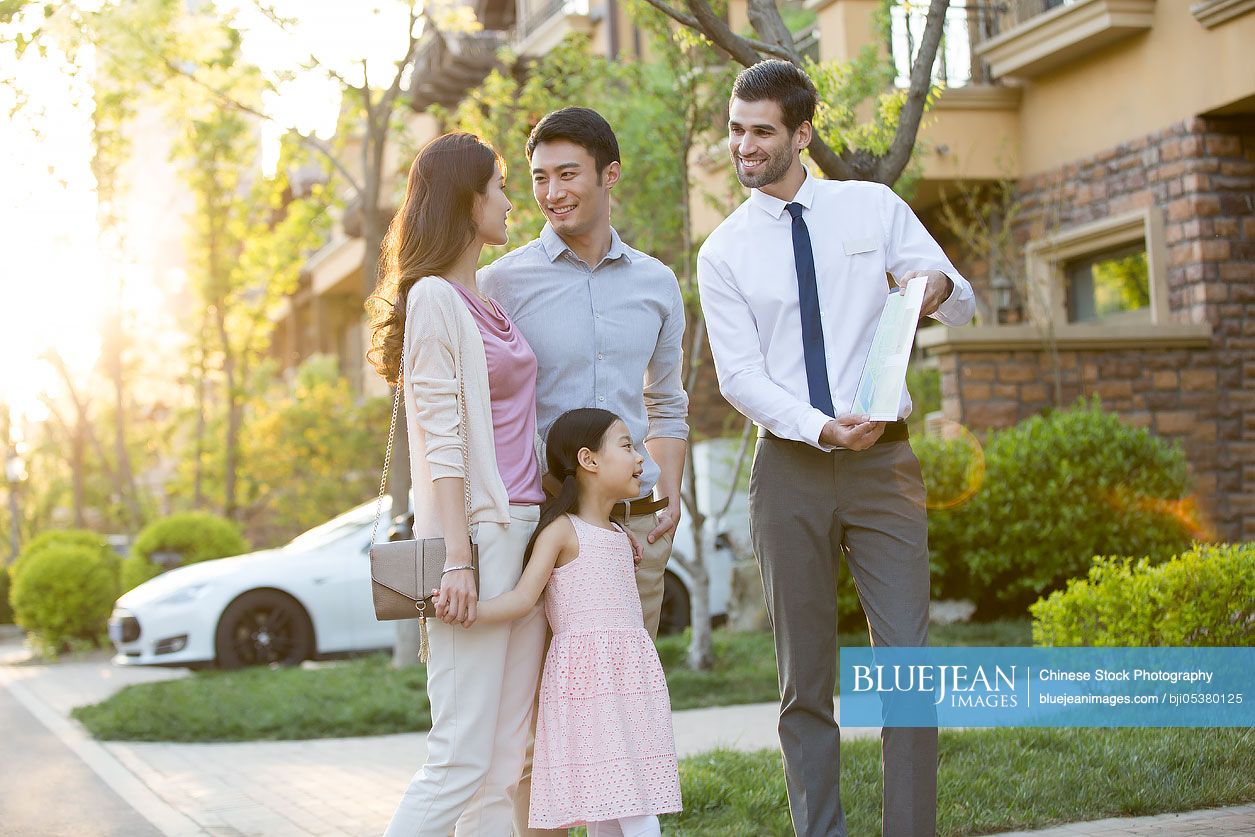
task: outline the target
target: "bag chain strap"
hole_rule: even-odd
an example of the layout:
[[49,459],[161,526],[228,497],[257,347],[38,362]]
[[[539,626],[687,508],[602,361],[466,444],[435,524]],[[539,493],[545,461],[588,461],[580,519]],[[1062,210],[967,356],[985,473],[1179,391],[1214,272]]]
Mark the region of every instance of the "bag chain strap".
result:
[[[403,340],[401,364],[394,396],[388,439],[380,485],[376,506],[376,516],[372,530],[371,543],[377,543],[377,532],[382,512],[382,500],[387,488],[390,461],[394,444],[394,438],[402,390],[405,385],[404,375],[406,363]],[[458,353],[459,365],[457,375],[459,387],[457,403],[460,447],[464,466],[464,497],[468,539],[473,540],[471,518],[472,504],[469,480],[469,455],[465,414],[465,399],[462,357],[460,349]]]

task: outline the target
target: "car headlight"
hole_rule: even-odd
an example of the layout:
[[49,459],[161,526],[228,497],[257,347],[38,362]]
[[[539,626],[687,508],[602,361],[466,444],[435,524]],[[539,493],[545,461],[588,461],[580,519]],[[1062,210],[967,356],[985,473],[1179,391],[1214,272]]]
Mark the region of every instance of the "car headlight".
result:
[[160,606],[165,606],[183,604],[193,601],[205,592],[209,588],[209,583],[200,583],[183,588],[156,601],[154,604]]

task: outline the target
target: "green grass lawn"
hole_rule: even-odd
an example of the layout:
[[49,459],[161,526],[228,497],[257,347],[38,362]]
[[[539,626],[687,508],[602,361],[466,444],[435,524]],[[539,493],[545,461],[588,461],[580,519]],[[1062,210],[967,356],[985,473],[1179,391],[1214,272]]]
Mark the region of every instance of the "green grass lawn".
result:
[[[423,668],[391,669],[388,656],[376,655],[338,663],[289,669],[259,669],[230,672],[204,672],[183,679],[130,686],[101,703],[75,709],[73,715],[99,739],[116,740],[200,742],[301,739],[382,734],[429,729],[430,719]],[[664,666],[674,710],[773,701],[779,697],[771,633],[733,633],[717,629],[712,636],[716,661],[712,671],[693,671],[684,666],[688,635],[663,637],[656,643]],[[1015,621],[933,627],[930,640],[936,645],[1029,645],[1029,622]],[[842,645],[868,645],[867,634],[841,634]]]
[[[1002,729],[941,732],[938,786],[938,835],[972,835],[1118,816],[1138,816],[1255,801],[1255,730],[1248,728],[1195,729],[1124,728],[1120,729]],[[772,750],[749,753],[718,751],[682,760],[681,769],[684,812],[663,817],[663,833],[679,835],[792,835],[780,755]],[[841,793],[850,835],[880,834],[881,777],[879,740],[861,739],[842,743]]]

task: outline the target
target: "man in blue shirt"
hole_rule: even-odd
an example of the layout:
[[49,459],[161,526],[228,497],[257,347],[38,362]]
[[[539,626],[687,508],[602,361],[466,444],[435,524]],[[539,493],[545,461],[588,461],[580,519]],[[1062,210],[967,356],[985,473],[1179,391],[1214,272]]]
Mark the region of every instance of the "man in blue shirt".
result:
[[[548,114],[536,126],[526,144],[534,195],[547,221],[539,237],[479,271],[480,290],[498,301],[524,335],[537,357],[537,429],[543,440],[559,414],[579,407],[599,407],[622,417],[644,459],[641,497],[615,509],[639,542],[643,555],[636,574],[646,628],[655,637],[659,627],[665,571],[681,509],[680,489],[687,444],[687,395],[683,388],[682,342],[685,328],[683,301],[674,272],[660,261],[624,243],[610,224],[611,193],[621,176],[618,142],[608,122],[592,109],[572,107]],[[516,827],[522,833],[544,833],[525,830],[530,776],[530,752],[516,797]]]

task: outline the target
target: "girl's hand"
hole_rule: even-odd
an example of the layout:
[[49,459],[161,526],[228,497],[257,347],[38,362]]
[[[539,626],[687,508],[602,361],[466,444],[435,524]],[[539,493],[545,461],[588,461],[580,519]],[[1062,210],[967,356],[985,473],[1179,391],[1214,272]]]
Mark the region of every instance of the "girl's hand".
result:
[[[435,608],[435,617],[449,624],[456,622],[450,605],[448,596],[439,589],[432,589],[431,594]],[[457,623],[470,628],[470,623],[464,621]]]
[[639,567],[643,558],[643,553],[641,545],[632,531],[625,523],[623,529],[629,540],[632,549],[633,559],[635,567]]

